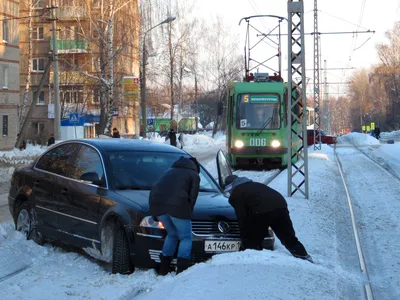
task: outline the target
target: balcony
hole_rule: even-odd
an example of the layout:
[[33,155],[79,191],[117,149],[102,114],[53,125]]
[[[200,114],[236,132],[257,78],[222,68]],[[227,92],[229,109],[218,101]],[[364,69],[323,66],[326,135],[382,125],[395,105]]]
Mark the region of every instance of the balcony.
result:
[[[59,72],[59,84],[62,85],[92,85],[96,83],[96,79],[94,79],[85,75],[78,71],[63,71]],[[49,78],[50,84],[53,84],[54,77],[54,73],[50,72]]]
[[57,9],[57,17],[62,20],[69,20],[84,19],[88,18],[85,7],[62,6]]
[[[67,54],[84,53],[88,53],[88,42],[84,40],[57,40],[57,46],[58,54]],[[53,42],[51,38],[50,43],[50,47],[52,51],[53,49]]]

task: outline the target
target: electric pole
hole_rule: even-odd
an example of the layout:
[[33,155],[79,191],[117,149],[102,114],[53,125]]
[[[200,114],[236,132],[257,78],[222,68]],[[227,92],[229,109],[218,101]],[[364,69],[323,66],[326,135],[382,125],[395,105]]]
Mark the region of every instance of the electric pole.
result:
[[[307,200],[309,196],[308,185],[308,160],[307,137],[306,97],[305,51],[304,26],[304,7],[303,0],[296,1],[292,0],[288,0],[288,94],[287,104],[288,114],[288,194],[289,198],[298,191],[302,193]],[[295,79],[301,77],[299,81]]]
[[58,59],[57,36],[57,31],[56,22],[57,18],[56,13],[56,0],[52,0],[50,10],[51,8],[52,32],[52,38],[53,48],[52,52],[53,68],[53,76],[54,98],[54,134],[55,140],[60,140],[61,138],[60,120],[61,116],[60,98],[59,87],[59,78]]
[[314,139],[313,143],[314,145],[314,150],[321,150],[321,146],[320,115],[320,79],[319,81],[320,70],[319,63],[320,65],[319,48],[319,44],[318,21],[318,17],[317,0],[314,0],[314,71],[314,92],[313,90],[314,96]]

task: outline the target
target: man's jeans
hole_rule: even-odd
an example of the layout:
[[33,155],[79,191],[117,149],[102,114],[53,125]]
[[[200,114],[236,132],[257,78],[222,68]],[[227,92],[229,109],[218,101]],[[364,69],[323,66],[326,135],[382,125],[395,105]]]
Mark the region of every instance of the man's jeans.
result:
[[177,258],[191,259],[192,241],[192,224],[190,219],[181,219],[173,217],[169,215],[161,215],[156,218],[161,221],[167,232],[162,251],[163,256],[173,256],[179,243]]

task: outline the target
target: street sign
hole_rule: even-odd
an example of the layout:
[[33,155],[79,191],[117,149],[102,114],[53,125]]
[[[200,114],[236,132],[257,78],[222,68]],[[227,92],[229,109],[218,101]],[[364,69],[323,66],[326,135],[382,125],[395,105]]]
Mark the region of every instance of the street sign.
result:
[[114,117],[118,117],[119,116],[119,112],[118,108],[114,108],[113,111],[112,116]]
[[78,113],[72,113],[70,114],[69,115],[69,122],[71,123],[75,123],[75,124],[79,122],[79,117]]
[[147,119],[147,125],[152,126],[154,125],[154,119]]

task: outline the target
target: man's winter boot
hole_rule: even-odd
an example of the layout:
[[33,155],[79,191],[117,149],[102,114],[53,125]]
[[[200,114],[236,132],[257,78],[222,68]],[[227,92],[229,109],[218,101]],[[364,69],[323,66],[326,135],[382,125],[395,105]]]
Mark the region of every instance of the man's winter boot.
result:
[[161,253],[160,256],[160,260],[161,262],[160,267],[158,270],[158,275],[162,275],[163,276],[167,275],[170,269],[170,265],[172,260],[172,256],[163,256]]
[[178,274],[189,268],[190,264],[191,266],[191,261],[189,259],[179,258],[178,257],[177,264],[177,269],[176,274]]

